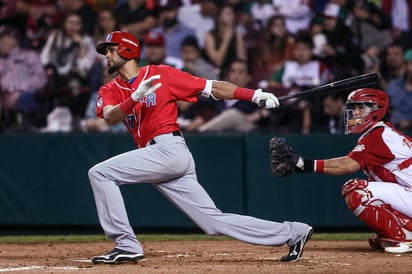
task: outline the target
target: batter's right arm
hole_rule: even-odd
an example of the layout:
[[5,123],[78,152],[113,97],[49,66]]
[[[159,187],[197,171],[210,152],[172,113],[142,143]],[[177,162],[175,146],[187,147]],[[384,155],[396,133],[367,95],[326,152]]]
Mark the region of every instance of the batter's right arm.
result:
[[122,121],[127,115],[120,109],[120,104],[116,105],[108,105],[103,108],[103,117],[107,124],[111,126],[115,125]]

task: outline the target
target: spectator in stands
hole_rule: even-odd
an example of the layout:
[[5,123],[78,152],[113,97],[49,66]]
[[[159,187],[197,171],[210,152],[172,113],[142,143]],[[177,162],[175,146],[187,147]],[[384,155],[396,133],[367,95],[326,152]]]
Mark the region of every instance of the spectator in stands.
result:
[[233,60],[238,59],[248,60],[247,59],[245,44],[242,34],[236,29],[236,25],[233,8],[229,5],[225,5],[220,8],[215,20],[215,27],[205,35],[205,51],[206,55],[211,62],[213,64],[221,69],[221,79],[224,74],[225,76],[226,71]]
[[294,39],[287,30],[284,17],[276,15],[270,18],[266,26],[262,31],[262,37],[257,47],[254,51],[254,59],[250,61],[253,65],[253,77],[252,81],[253,85],[259,85],[262,89],[267,88],[267,79],[283,66],[284,62],[293,58],[294,43]]
[[[294,51],[294,58],[285,62],[282,68],[277,71],[269,82],[269,88],[279,93],[282,89],[289,93],[295,93],[310,88],[315,87],[330,81],[330,74],[325,64],[318,60],[313,60],[313,41],[310,34],[304,33],[296,37]],[[314,110],[320,109],[320,104],[315,95],[309,99],[292,99],[284,103],[275,111],[276,115],[275,127],[283,127],[287,130],[296,132],[299,131],[305,134],[311,132],[312,120],[312,105],[315,104]],[[315,119],[319,115],[315,112]],[[300,112],[303,115],[295,115]]]
[[192,4],[182,6],[179,10],[178,19],[179,22],[188,27],[194,29],[200,48],[204,49],[205,37],[208,32],[214,28],[214,18],[218,12],[218,9],[220,2],[219,0],[200,0],[198,1],[192,1]]
[[[227,131],[238,132],[247,132],[258,129],[264,122],[268,122],[270,113],[267,109],[257,107],[257,105],[250,102],[235,100],[225,100],[226,109],[199,127],[198,132],[223,132]],[[239,59],[232,62],[229,68],[227,79],[229,82],[246,87],[250,86],[251,80],[251,72],[246,61]]]
[[95,25],[97,20],[97,17],[96,12],[91,5],[86,2],[88,1],[82,0],[61,0],[65,13],[69,14],[76,13],[81,17],[83,24],[83,32],[89,36],[93,37],[95,29]]
[[[377,47],[373,46],[369,46],[362,54],[361,56],[362,64],[362,69],[361,73],[369,73],[374,72],[379,74],[380,72],[380,59],[379,57],[381,52],[380,51]],[[382,78],[381,81],[382,83]]]
[[[113,9],[107,8],[101,8],[98,13],[98,21],[96,27],[94,38],[94,43],[97,44],[105,40],[108,34],[119,29],[116,17]],[[102,55],[96,55],[96,62],[95,66],[101,66],[100,68],[96,67],[97,71],[101,69],[102,74],[101,75],[102,79],[99,80],[98,89],[102,84],[103,82],[107,82],[108,80],[113,79],[114,75],[109,74],[107,69],[102,69],[106,67],[106,58]],[[93,88],[93,93],[95,90]]]
[[288,30],[291,34],[295,35],[302,31],[307,31],[309,28],[311,20],[312,20],[313,14],[311,9],[310,0],[272,0],[274,11],[275,9],[275,15],[280,15],[285,17],[286,21],[286,26]]
[[403,75],[404,71],[404,47],[399,43],[393,43],[385,48],[383,52],[383,61],[380,70],[381,74],[380,74],[383,88],[385,88],[388,82],[393,79],[397,78],[402,75]]
[[155,31],[151,31],[146,34],[143,39],[143,56],[144,56],[140,62],[140,66],[149,65],[155,65],[166,64],[174,67],[178,69],[182,69],[184,65],[182,60],[178,58],[171,56],[167,55],[166,48],[166,42],[165,38],[162,33]]
[[40,50],[43,46],[51,30],[59,24],[63,14],[63,10],[58,0],[18,0],[15,2],[16,12],[20,22],[24,30],[27,46],[36,50]]
[[391,18],[380,9],[381,8],[371,1],[365,0],[353,1],[353,5],[349,4],[347,6],[350,10],[353,19],[350,25],[356,41],[356,43],[360,48],[363,52],[368,46],[373,45],[377,46],[381,50],[388,45],[392,43],[393,40],[391,32]]
[[255,30],[261,30],[265,28],[268,24],[268,22],[270,19],[275,13],[272,3],[271,3],[266,0],[258,0],[256,1],[252,1],[250,9],[250,11],[254,24]]
[[168,0],[165,4],[160,6],[159,17],[159,27],[155,29],[155,31],[161,32],[165,38],[166,42],[166,51],[169,56],[172,56],[177,58],[181,58],[181,45],[183,40],[187,37],[191,36],[195,36],[195,32],[193,29],[183,25],[177,19],[179,8],[181,5],[181,0]]
[[[212,118],[221,108],[222,102],[210,98],[206,98],[201,96],[197,103],[190,103],[181,101],[177,102],[179,110],[179,123],[184,130],[188,132],[196,131],[198,127],[206,121]],[[202,53],[197,41],[196,37],[192,36],[183,40],[181,48],[182,52],[182,59],[184,63],[184,66],[182,70],[190,73],[196,76],[212,80],[219,80],[220,70],[202,58]]]
[[[41,126],[42,105],[36,99],[36,93],[46,85],[47,79],[44,68],[41,63],[39,54],[35,50],[22,49],[19,43],[21,35],[15,26],[0,26],[0,87],[2,119],[2,123],[6,129],[23,130],[29,130],[33,127],[37,127]],[[11,128],[16,125],[18,128]]]
[[381,6],[383,11],[386,15],[390,16],[392,24],[392,34],[394,41],[398,42],[405,48],[412,47],[412,2],[407,0],[381,0]]
[[90,93],[92,91],[90,79],[94,77],[92,69],[95,59],[95,45],[92,37],[86,34],[83,30],[83,23],[80,15],[76,13],[68,13],[63,21],[63,26],[53,31],[49,36],[46,43],[41,52],[41,61],[44,66],[49,65],[55,67],[59,77],[62,77],[65,81],[65,85],[59,90],[66,95],[60,98],[66,101],[66,106],[70,107],[73,115],[76,120],[83,117]]
[[101,8],[103,9],[99,9],[97,16],[98,22],[97,20],[96,28],[94,32],[94,41],[96,44],[100,42],[105,40],[106,36],[113,31],[118,30],[119,26],[117,22],[116,16],[113,9],[109,8]]
[[344,119],[344,112],[346,107],[345,100],[346,97],[344,93],[328,93],[322,97],[322,105],[324,114],[326,117],[327,126],[329,133],[334,134],[342,134],[345,132]]
[[361,51],[359,47],[352,43],[353,35],[351,29],[345,25],[343,21],[340,17],[340,6],[334,3],[328,3],[325,7],[323,14],[322,32],[325,36],[326,42],[323,46],[322,52],[318,56],[327,66],[334,76],[335,79],[343,79],[351,76],[351,68],[358,62]]
[[146,0],[128,0],[125,3],[118,6],[115,11],[117,20],[122,31],[132,32],[137,38],[142,39],[145,33],[152,29],[156,26],[157,22],[156,14],[153,10],[149,10],[146,6]]
[[196,76],[212,80],[219,80],[219,69],[214,66],[210,63],[205,60],[202,56],[202,52],[198,44],[196,37],[192,36],[190,37],[186,37],[183,41],[181,47],[181,53],[182,59],[184,63],[184,66],[182,70],[190,73]]
[[406,51],[404,55],[405,66],[405,70],[404,75],[392,80],[388,84],[386,91],[390,99],[391,107],[391,114],[390,121],[398,128],[404,130],[412,130],[412,48]]

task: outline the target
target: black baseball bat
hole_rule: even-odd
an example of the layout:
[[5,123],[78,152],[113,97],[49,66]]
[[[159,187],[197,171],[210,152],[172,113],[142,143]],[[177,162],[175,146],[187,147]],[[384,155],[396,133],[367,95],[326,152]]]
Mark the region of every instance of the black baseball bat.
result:
[[[280,100],[285,100],[295,98],[299,98],[321,93],[335,91],[354,90],[358,88],[369,86],[379,83],[379,75],[373,71],[372,73],[368,73],[344,79],[327,84],[317,87],[299,92],[290,94],[283,96],[277,98]],[[264,106],[265,102],[261,101],[259,104],[260,106]]]

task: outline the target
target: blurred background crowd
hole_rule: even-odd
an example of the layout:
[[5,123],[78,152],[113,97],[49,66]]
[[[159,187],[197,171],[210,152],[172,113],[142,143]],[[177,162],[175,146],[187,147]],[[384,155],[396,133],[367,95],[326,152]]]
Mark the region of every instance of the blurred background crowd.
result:
[[[125,130],[123,126],[108,127],[103,120],[96,118],[95,103],[99,87],[116,76],[107,73],[104,57],[96,54],[95,46],[114,30],[130,31],[142,41],[141,65],[167,64],[200,77],[226,80],[238,85],[255,89],[260,88],[280,96],[301,91],[327,83],[369,72],[378,72],[381,80],[375,87],[385,90],[391,98],[391,121],[402,130],[412,130],[412,0],[210,0],[0,0],[0,132],[24,131],[31,132],[109,131],[120,132]],[[299,133],[326,132],[337,134],[344,133],[343,116],[344,104],[347,93],[341,92],[283,101],[280,108],[273,110],[260,109],[253,103],[233,100],[223,101],[201,98],[194,104],[179,102],[179,121],[184,132],[225,132],[275,131],[285,133]]]

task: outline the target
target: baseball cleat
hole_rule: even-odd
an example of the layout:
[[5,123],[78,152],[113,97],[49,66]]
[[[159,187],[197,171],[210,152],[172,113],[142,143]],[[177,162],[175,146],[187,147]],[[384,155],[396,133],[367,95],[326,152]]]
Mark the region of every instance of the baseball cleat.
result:
[[400,242],[392,246],[385,247],[384,251],[390,253],[403,253],[412,252],[412,242]]
[[95,256],[91,258],[92,262],[96,264],[112,264],[125,263],[129,262],[137,263],[137,261],[143,259],[144,255],[140,253],[135,253],[126,251],[116,248],[106,254],[98,256]]
[[307,242],[311,237],[313,233],[313,229],[311,226],[307,231],[305,235],[295,244],[289,247],[289,253],[281,258],[281,261],[286,262],[293,262],[299,260],[300,257],[302,256],[304,247]]
[[384,248],[382,244],[382,242],[378,235],[374,234],[369,237],[368,242],[371,248],[375,250],[384,250]]

